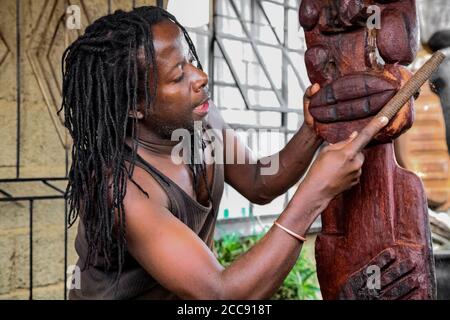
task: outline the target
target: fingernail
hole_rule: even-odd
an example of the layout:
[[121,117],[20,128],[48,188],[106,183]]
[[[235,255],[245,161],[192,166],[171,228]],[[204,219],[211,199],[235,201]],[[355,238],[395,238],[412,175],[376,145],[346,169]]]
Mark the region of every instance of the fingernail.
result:
[[359,134],[357,133],[359,132],[356,131],[352,132],[352,134],[348,137],[352,139],[354,138]]
[[385,116],[383,116],[379,118],[379,123],[384,126],[385,125],[389,122],[389,119]]

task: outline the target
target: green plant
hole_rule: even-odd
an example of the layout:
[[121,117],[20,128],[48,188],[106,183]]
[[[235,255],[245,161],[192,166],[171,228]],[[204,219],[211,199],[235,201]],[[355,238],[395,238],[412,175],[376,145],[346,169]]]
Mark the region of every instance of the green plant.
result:
[[305,252],[302,251],[296,263],[284,281],[283,285],[282,285],[272,299],[279,300],[314,300],[319,298],[320,289],[319,289],[317,280],[315,267],[312,262],[305,257]]
[[[306,258],[305,249],[303,249],[298,260],[285,280],[283,284],[272,298],[275,300],[309,300],[318,299],[320,290],[318,286],[314,264]],[[215,253],[220,263],[225,267],[231,264],[234,260],[253,246],[265,234],[262,233],[247,237],[240,237],[237,233],[229,234],[214,242]]]

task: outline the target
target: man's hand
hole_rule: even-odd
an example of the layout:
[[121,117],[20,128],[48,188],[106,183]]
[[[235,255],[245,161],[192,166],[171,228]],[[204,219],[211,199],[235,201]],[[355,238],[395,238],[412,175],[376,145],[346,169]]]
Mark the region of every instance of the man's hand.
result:
[[303,189],[307,188],[321,198],[330,201],[339,194],[349,189],[359,183],[359,179],[361,175],[361,169],[364,162],[364,156],[362,151],[365,147],[373,138],[389,121],[385,116],[380,118],[374,118],[360,133],[354,132],[348,139],[335,144],[330,144],[323,149],[311,167],[305,179],[299,188]]
[[320,85],[316,83],[309,87],[308,87],[304,95],[303,102],[303,107],[304,121],[307,126],[312,130],[314,130],[314,119],[310,113],[309,111],[310,101],[311,97],[317,93],[320,89]]

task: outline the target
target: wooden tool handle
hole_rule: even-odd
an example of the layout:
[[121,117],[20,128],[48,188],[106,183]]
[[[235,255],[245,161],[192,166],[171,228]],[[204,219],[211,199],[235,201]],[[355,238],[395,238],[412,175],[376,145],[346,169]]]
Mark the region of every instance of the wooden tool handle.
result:
[[437,70],[440,65],[446,57],[445,54],[440,51],[436,51],[432,56],[406,83],[388,103],[379,112],[376,117],[386,116],[390,121],[395,115],[409,100],[421,87],[431,76],[433,72]]

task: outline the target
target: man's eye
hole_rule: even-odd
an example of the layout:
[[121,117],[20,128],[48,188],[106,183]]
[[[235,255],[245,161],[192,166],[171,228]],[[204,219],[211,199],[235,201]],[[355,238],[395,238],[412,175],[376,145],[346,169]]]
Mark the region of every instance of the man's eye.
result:
[[179,77],[174,80],[174,82],[176,82],[177,83],[182,81],[184,77],[184,73]]

